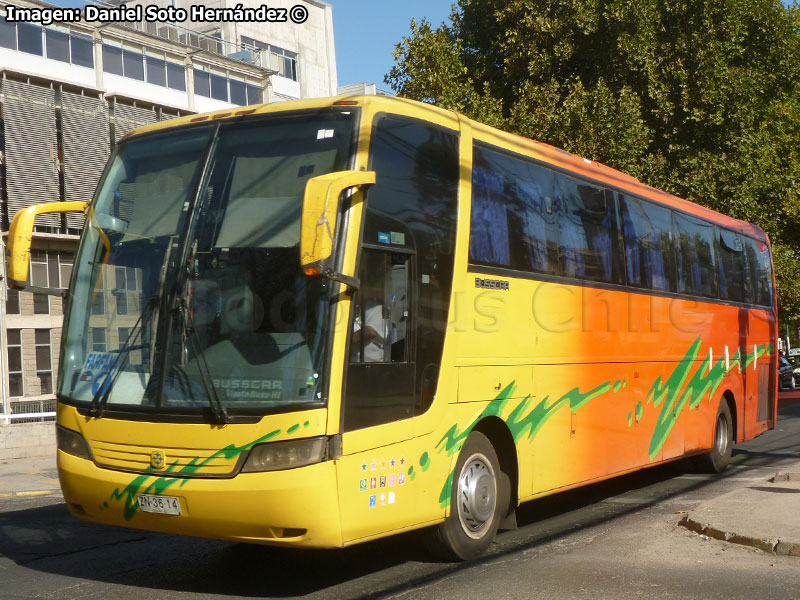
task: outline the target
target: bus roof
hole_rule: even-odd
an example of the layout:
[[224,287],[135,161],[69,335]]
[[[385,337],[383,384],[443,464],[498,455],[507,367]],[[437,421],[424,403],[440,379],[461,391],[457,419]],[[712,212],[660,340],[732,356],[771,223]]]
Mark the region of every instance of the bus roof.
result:
[[363,96],[344,96],[329,98],[318,98],[230,108],[197,115],[190,115],[148,125],[134,130],[129,135],[153,132],[204,121],[210,121],[310,109],[319,109],[341,105],[364,106],[370,105],[380,112],[399,112],[410,116],[428,120],[435,114],[437,121],[444,121],[454,128],[459,128],[460,123],[466,123],[472,128],[475,139],[539,160],[564,170],[609,186],[621,191],[641,196],[764,241],[768,239],[766,233],[755,224],[736,219],[647,185],[635,178],[601,163],[578,156],[550,145],[497,129],[470,119],[453,111],[443,109],[433,105],[396,97],[367,95]]

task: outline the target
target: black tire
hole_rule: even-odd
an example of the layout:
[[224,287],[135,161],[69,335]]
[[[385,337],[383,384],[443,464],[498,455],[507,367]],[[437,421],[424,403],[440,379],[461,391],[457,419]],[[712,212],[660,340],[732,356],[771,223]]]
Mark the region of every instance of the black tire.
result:
[[503,490],[501,472],[497,455],[489,439],[482,433],[474,431],[467,438],[457,460],[452,482],[450,515],[443,523],[429,531],[426,542],[430,551],[437,556],[449,560],[471,560],[485,553],[497,533],[499,522],[509,507],[501,504],[509,494]]
[[790,380],[790,384],[789,389],[791,390],[795,390],[797,386],[797,385],[793,375],[792,378]]
[[726,468],[731,458],[734,441],[733,436],[733,423],[729,407],[726,400],[722,399],[720,403],[714,423],[714,436],[712,450],[708,453],[697,457],[697,465],[701,471],[709,473],[722,473]]

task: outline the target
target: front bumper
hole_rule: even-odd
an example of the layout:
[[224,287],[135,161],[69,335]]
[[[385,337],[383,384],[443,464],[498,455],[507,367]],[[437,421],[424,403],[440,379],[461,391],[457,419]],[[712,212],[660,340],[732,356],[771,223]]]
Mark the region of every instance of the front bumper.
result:
[[[264,544],[328,548],[343,546],[337,494],[335,463],[330,461],[291,470],[241,474],[229,479],[161,477],[157,475],[129,473],[97,467],[93,462],[59,451],[57,459],[59,476],[64,497],[72,514],[79,518],[94,522],[159,532]],[[181,516],[145,513],[139,509],[137,498],[140,493],[174,496],[180,498]]]

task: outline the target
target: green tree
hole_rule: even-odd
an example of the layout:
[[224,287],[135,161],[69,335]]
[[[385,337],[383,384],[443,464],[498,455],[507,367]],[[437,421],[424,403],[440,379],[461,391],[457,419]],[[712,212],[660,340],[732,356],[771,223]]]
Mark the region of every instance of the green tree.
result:
[[457,0],[448,23],[411,22],[411,33],[397,44],[394,54],[396,63],[385,80],[399,95],[454,109],[480,121],[566,149],[634,175],[646,183],[729,215],[757,223],[769,234],[774,244],[780,315],[796,331],[800,323],[800,7],[786,7],[777,0]]

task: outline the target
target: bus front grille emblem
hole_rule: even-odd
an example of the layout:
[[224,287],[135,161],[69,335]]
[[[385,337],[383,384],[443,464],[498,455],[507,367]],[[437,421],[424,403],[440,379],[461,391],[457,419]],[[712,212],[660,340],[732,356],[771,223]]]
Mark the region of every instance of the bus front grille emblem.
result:
[[150,462],[152,467],[159,470],[164,468],[166,462],[166,458],[165,453],[161,450],[152,450],[150,458]]

